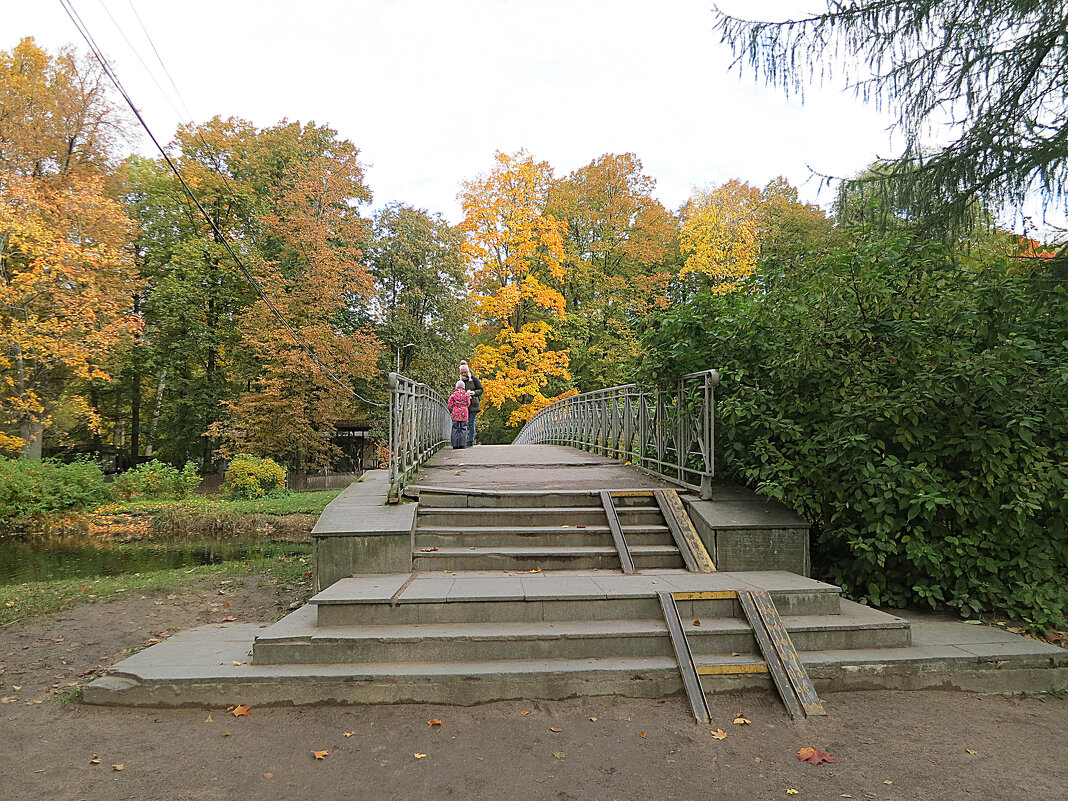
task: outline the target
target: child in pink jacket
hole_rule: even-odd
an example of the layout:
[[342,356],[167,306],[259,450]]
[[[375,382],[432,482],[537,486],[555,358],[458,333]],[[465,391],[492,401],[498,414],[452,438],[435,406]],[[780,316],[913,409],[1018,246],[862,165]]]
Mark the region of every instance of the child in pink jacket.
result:
[[451,444],[454,449],[465,448],[467,443],[468,408],[470,401],[470,396],[463,381],[459,379],[456,383],[454,392],[449,396],[447,404],[451,412],[452,425],[451,436]]

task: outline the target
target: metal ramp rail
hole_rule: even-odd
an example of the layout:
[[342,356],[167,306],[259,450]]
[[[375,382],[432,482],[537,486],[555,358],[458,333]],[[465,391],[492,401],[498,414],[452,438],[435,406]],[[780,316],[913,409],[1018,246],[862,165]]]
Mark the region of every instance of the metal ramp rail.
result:
[[[659,592],[658,595],[687,695],[697,723],[710,724],[710,715],[701,676],[768,672],[791,718],[825,715],[822,704],[801,662],[771,598],[766,590],[751,590],[700,592]],[[735,599],[739,602],[763,656],[763,661],[756,661],[702,666],[695,660],[676,604],[676,600],[719,600]]]
[[620,522],[614,497],[654,497],[688,570],[692,572],[708,573],[715,572],[716,568],[703,543],[693,526],[682,500],[675,490],[628,490],[618,491],[604,490],[599,493],[624,573],[633,573],[637,571]]

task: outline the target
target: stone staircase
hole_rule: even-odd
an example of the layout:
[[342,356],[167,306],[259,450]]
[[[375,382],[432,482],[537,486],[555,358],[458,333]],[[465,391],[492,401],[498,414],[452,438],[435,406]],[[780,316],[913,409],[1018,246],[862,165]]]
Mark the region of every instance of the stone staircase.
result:
[[[599,493],[590,492],[525,494],[519,493],[468,495],[437,491],[424,491],[420,493],[414,540],[413,568],[417,570],[512,570],[553,569],[620,570],[620,561]],[[637,570],[648,570],[684,567],[682,557],[658,505],[651,496],[627,496],[616,498],[615,508]]]
[[[349,665],[360,675],[380,683],[376,694],[393,687],[394,699],[470,703],[513,697],[559,697],[595,693],[642,695],[676,691],[682,686],[656,591],[701,592],[764,587],[769,590],[802,659],[821,652],[909,646],[909,622],[841,599],[837,587],[788,573],[698,574],[676,569],[663,569],[627,576],[614,571],[544,571],[536,575],[482,571],[468,573],[361,576],[343,580],[315,596],[307,606],[258,634],[253,649],[253,665]],[[707,692],[771,685],[766,675],[755,671],[763,661],[736,599],[678,601],[696,664],[716,670],[703,678]]]
[[[575,489],[509,489],[507,466],[491,468],[502,475],[473,488],[420,487],[419,504],[385,505],[385,483],[373,476],[341,493],[315,526],[316,574],[323,588],[308,604],[274,624],[222,623],[188,630],[124,659],[85,688],[86,703],[155,706],[414,702],[470,704],[502,699],[558,699],[590,695],[667,697],[684,688],[659,593],[671,593],[694,665],[706,694],[773,686],[737,594],[751,603],[755,590],[766,590],[815,690],[953,688],[979,692],[1040,691],[1068,682],[1068,652],[987,627],[907,620],[842,599],[838,587],[805,577],[808,547],[797,548],[798,529],[765,502],[734,495],[688,505],[701,541],[722,572],[688,572],[710,566],[682,556],[657,502],[639,481],[596,466],[553,471],[552,486],[575,484]],[[638,572],[624,574],[616,543],[619,532]],[[620,527],[614,532],[603,503],[604,487]],[[459,476],[459,463],[439,472]]]
[[[690,573],[654,496],[620,492],[607,501],[597,491],[469,492],[422,488],[412,533],[412,573],[355,575],[341,580],[314,596],[308,605],[259,633],[253,645],[252,665],[341,669],[345,666],[392,699],[471,703],[511,697],[558,697],[595,693],[653,695],[676,692],[682,683],[657,592],[699,593],[767,589],[800,656],[857,649],[909,647],[909,622],[841,599],[839,588],[788,572]],[[680,599],[676,603],[706,691],[771,685],[757,642],[736,598]],[[611,502],[638,573],[623,574],[604,503]]]

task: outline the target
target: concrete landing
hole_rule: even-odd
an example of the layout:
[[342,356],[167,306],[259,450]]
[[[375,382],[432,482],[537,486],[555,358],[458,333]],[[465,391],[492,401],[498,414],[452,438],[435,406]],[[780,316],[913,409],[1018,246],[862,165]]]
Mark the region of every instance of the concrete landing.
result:
[[471,448],[441,450],[422,468],[415,483],[419,486],[461,489],[508,491],[635,489],[675,488],[675,486],[613,459],[562,446],[546,445],[477,445]]

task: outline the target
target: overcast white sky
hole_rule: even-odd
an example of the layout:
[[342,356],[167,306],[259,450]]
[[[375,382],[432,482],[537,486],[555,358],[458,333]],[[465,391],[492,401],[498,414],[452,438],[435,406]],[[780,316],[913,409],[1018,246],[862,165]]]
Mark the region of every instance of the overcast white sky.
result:
[[[133,12],[135,7],[195,120],[233,114],[266,126],[284,118],[328,124],[359,146],[376,207],[395,199],[441,213],[454,223],[462,216],[456,196],[462,181],[490,168],[494,151],[525,148],[563,175],[606,153],[635,152],[657,184],[658,197],[670,208],[677,208],[695,187],[737,178],[761,185],[780,173],[801,187],[803,197],[829,205],[830,191],[818,194],[808,168],[834,175],[851,175],[879,156],[893,155],[886,117],[840,90],[811,88],[803,105],[728,69],[732,57],[713,32],[709,0],[218,0],[72,0],[159,138],[168,141],[184,116],[169,106],[124,35],[180,108]],[[0,49],[9,49],[27,34],[50,51],[65,43],[83,44],[57,0],[0,1]],[[753,17],[786,18],[824,5],[796,0],[724,0],[721,7]]]

